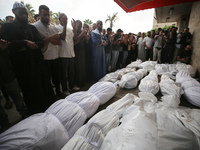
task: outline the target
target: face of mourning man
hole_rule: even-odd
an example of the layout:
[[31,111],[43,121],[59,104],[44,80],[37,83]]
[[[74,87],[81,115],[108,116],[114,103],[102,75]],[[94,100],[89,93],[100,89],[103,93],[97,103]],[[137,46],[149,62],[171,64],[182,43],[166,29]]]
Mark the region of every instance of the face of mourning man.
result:
[[28,22],[28,13],[27,9],[23,8],[18,8],[14,10],[13,9],[13,13],[14,13],[16,18],[18,22],[25,24],[29,23]]
[[49,11],[42,9],[42,11],[40,13],[40,18],[42,23],[49,24],[50,19],[50,15]]
[[102,31],[103,23],[101,22],[100,21],[97,25],[97,27],[100,33]]

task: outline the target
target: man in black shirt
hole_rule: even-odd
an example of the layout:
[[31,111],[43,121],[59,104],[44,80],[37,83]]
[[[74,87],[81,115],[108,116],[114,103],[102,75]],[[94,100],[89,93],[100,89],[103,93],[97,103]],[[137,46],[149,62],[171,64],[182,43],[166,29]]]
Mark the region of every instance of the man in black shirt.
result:
[[28,23],[28,12],[25,6],[20,3],[16,2],[15,3],[12,10],[15,15],[15,21],[3,24],[2,27],[2,38],[10,43],[7,49],[9,52],[10,59],[17,79],[21,88],[28,111],[32,114],[45,111],[55,100],[55,98],[45,66],[41,49],[43,45],[43,41],[38,32],[36,28]]
[[178,56],[177,55],[177,60],[187,64],[190,64],[191,61],[192,49],[190,45],[187,45],[185,48],[185,50],[180,52]]

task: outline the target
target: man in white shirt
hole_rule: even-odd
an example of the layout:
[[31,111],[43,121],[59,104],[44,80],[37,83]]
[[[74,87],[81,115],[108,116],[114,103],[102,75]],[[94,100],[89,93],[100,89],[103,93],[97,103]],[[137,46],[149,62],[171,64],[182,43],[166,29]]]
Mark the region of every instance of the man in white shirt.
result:
[[67,20],[68,19],[66,15],[63,13],[62,12],[59,16],[59,20],[60,24],[57,26],[56,26],[60,34],[61,33],[62,33],[64,26],[66,29],[66,33],[65,40],[61,40],[61,44],[59,47],[59,57],[61,65],[61,80],[62,90],[65,95],[69,95],[70,94],[68,90],[67,81],[70,89],[79,90],[79,88],[74,86],[74,59],[75,55],[74,48],[74,35],[76,38],[75,26],[76,24],[74,20],[72,20],[72,24],[73,30],[69,28],[63,24],[63,20]]
[[143,42],[145,47],[146,57],[145,56],[146,61],[150,60],[148,59],[153,60],[153,48],[152,50],[154,41],[151,37],[151,33],[149,30],[147,33],[147,37],[144,38]]
[[58,45],[60,45],[61,44],[60,39],[64,40],[66,35],[66,25],[67,21],[63,19],[63,23],[65,27],[63,28],[63,32],[60,34],[58,34],[58,32],[57,28],[53,25],[49,23],[50,19],[50,12],[48,7],[44,5],[41,5],[39,8],[39,14],[41,19],[35,23],[33,25],[36,27],[44,41],[45,46],[42,48],[42,52],[44,57],[45,63],[48,70],[49,74],[52,79],[53,84],[55,84],[56,91],[56,95],[60,98],[60,97],[64,97],[60,91],[60,71],[59,66],[60,68],[58,49]]

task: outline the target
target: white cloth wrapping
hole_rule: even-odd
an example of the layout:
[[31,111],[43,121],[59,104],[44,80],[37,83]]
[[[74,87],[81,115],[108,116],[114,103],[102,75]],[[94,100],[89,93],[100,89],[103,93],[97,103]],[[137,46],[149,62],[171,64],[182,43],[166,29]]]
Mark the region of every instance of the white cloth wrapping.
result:
[[95,94],[88,92],[84,91],[82,92],[78,92],[71,94],[65,98],[67,100],[77,104],[84,110],[87,115],[87,118],[91,117],[97,110],[99,106],[100,101],[99,101],[98,97],[94,95]]
[[163,96],[162,95],[161,100],[163,103],[162,104],[166,107],[170,107],[177,108],[179,106],[180,102],[179,96],[178,98],[176,95],[165,95],[167,96]]
[[160,149],[164,150],[175,149],[200,149],[200,138],[199,134],[200,128],[200,111],[196,110],[188,109],[187,111],[180,108],[170,108],[164,107],[159,103],[149,106],[153,108],[153,111],[147,112],[145,111],[149,105],[142,104],[151,101],[142,101],[135,104],[131,105],[123,115],[123,117],[121,120],[122,123],[117,127],[108,132],[108,133],[104,139],[103,143],[100,150],[114,150],[118,149],[122,150],[142,150],[147,149],[156,150]]
[[145,76],[147,75],[147,70],[145,69],[140,69],[136,71],[138,72],[137,73],[140,75],[140,79],[141,79]]
[[152,70],[149,74],[149,75],[142,79],[139,86],[139,90],[142,92],[148,92],[154,94],[154,95],[158,93],[159,91],[159,86],[158,82],[157,73],[155,70]]
[[132,73],[128,73],[122,76],[122,77],[118,84],[119,84],[120,88],[131,89],[135,88],[137,85],[138,81],[139,81],[135,75],[135,74],[133,71]]
[[155,66],[157,63],[157,61],[146,61],[142,63],[138,66],[138,67],[142,69],[147,69],[150,73],[151,70],[155,70]]
[[78,129],[83,125],[87,118],[87,116],[84,110],[77,104],[64,99],[65,100],[61,100],[57,101],[48,108],[45,112],[50,113],[57,117],[63,125],[69,134],[70,139]]
[[200,107],[200,83],[191,77],[187,71],[180,71],[176,76],[176,82],[181,83],[181,85],[184,91],[184,97],[185,97],[187,101],[196,106]]
[[121,88],[132,89],[136,87],[138,83],[139,80],[142,79],[145,74],[147,74],[147,70],[143,69],[139,69],[139,70],[135,72],[131,72],[124,75],[122,77],[118,84],[119,84],[119,85]]
[[98,82],[96,83],[89,88],[88,92],[95,94],[99,99],[100,103],[100,105],[102,105],[108,101],[115,95],[116,91],[116,87],[113,83],[109,82]]
[[100,149],[101,146],[103,142],[104,138],[104,136],[102,132],[98,127],[93,124],[87,124],[83,126],[82,126],[68,142],[62,149],[63,150],[96,150]]
[[199,82],[192,78],[190,79],[192,80],[188,80],[182,83],[181,85],[183,89],[184,90],[185,90],[191,87],[200,87],[200,86]]
[[182,70],[187,72],[191,77],[194,77],[196,74],[196,70],[193,66],[189,65],[187,65],[183,63],[178,62],[176,65],[176,69],[179,71],[183,71]]
[[123,75],[127,73],[133,72],[137,69],[133,68],[124,68],[120,69],[114,72],[107,74],[102,78],[98,81],[106,81],[114,83],[122,78]]
[[121,79],[121,74],[120,76],[117,72],[114,72],[107,74],[102,78],[98,81],[105,81],[115,83],[116,81]]
[[188,101],[192,104],[196,106],[200,107],[200,87],[198,86],[195,86],[191,87],[185,90],[184,92],[184,96],[187,100]]
[[111,110],[109,111],[113,111],[118,114],[118,117],[121,118],[122,116],[122,115],[126,109],[128,107],[132,104],[133,104],[134,101],[136,101],[137,97],[132,94],[129,93],[127,94],[123,97],[115,102],[109,105],[106,109]]
[[176,65],[174,64],[156,64],[155,67],[155,69],[159,75],[161,75],[168,74],[170,78],[175,79],[175,77],[178,71],[176,69]]
[[181,87],[178,87],[173,80],[171,80],[167,75],[163,75],[162,74],[161,79],[160,83],[159,83],[162,95],[175,95],[180,98],[183,93],[184,93]]
[[103,110],[94,115],[88,122],[90,124],[95,124],[100,130],[101,128],[102,133],[105,135],[113,128],[117,127],[118,126],[120,121],[119,122],[119,118],[117,112],[111,111],[107,109],[106,109],[104,110]]
[[36,114],[29,117],[23,120],[10,128],[0,135],[0,149],[3,150],[54,150],[60,150],[66,143],[69,139],[68,133],[64,127],[56,117],[51,114],[47,113],[39,113],[41,114]]
[[138,68],[138,67],[142,62],[143,61],[139,59],[135,61],[130,63],[130,64],[125,67],[127,68]]

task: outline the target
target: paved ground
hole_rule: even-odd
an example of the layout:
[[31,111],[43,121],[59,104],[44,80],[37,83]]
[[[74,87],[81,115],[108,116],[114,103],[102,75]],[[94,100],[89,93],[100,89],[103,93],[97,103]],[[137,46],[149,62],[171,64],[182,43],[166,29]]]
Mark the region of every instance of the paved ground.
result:
[[[138,91],[139,93],[138,85],[137,87],[131,90],[122,89],[121,90],[118,86],[117,91],[114,97],[109,101],[103,105],[100,106],[97,111],[98,112],[104,109],[109,105],[114,102],[118,100],[124,96],[128,93],[131,93],[137,96],[138,96]],[[5,110],[8,115],[9,122],[13,125],[20,121],[21,119],[20,115],[19,114],[16,110],[15,106],[13,103],[13,108],[9,110]],[[197,107],[191,104],[182,96],[181,99],[181,104],[179,105],[187,107],[192,108],[200,109],[200,108]],[[80,91],[84,91],[88,90],[90,86],[91,86],[96,82],[92,81],[91,81],[86,84],[86,85],[82,87]],[[160,100],[162,95],[160,92],[155,95],[158,99],[159,100]],[[2,101],[1,99],[2,106],[6,105],[5,104],[5,100],[4,97]],[[72,93],[75,91],[69,91]],[[139,85],[140,81],[138,84]]]

